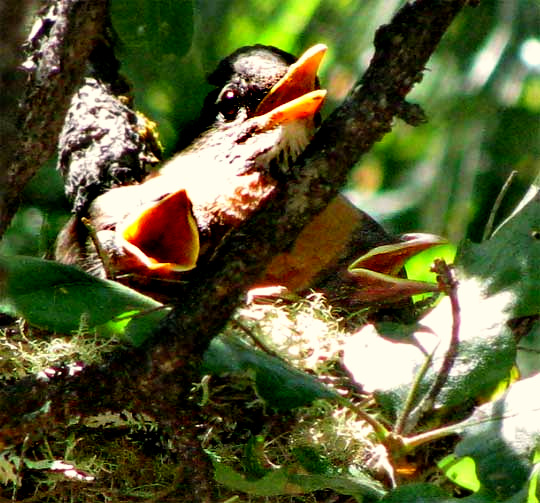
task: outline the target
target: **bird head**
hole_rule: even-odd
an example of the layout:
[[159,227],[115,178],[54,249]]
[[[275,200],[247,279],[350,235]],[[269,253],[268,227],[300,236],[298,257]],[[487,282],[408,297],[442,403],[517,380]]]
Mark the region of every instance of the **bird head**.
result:
[[[199,121],[198,130],[200,134],[189,147],[177,156],[178,162],[174,159],[161,170],[161,174],[181,173],[180,165],[189,166],[186,160],[190,154],[196,154],[193,163],[219,165],[228,172],[240,175],[255,169],[262,171],[277,168],[274,173],[285,170],[305,148],[311,139],[320,116],[319,112],[327,92],[319,88],[317,72],[327,47],[320,43],[310,48],[295,61],[291,55],[274,47],[258,45],[241,48],[223,60],[209,78],[209,82],[218,87],[207,96]],[[190,169],[193,176],[204,169]]]
[[261,102],[269,95],[283,94],[284,91],[290,95],[290,100],[283,99],[282,104],[320,87],[316,74],[321,60],[326,50],[325,45],[319,44],[307,50],[298,60],[292,55],[273,46],[256,45],[242,47],[221,61],[214,72],[209,75],[208,82],[216,88],[207,95],[198,123],[198,134],[211,127],[230,124],[237,119],[244,120],[261,114],[270,109],[267,104],[261,108]]
[[208,97],[201,115],[202,132],[190,145],[141,183],[113,189],[97,198],[90,207],[88,221],[93,229],[97,246],[107,256],[115,273],[134,273],[146,276],[166,277],[195,268],[202,254],[211,253],[226,232],[243,221],[269,196],[281,176],[311,140],[326,92],[319,89],[317,71],[327,47],[321,45],[313,46],[297,60],[290,55],[275,48],[258,45],[242,48],[223,60],[208,80],[217,87]]

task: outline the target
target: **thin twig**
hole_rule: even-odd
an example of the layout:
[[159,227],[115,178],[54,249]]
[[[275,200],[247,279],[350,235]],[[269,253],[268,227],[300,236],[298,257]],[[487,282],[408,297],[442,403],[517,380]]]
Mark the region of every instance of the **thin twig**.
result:
[[402,453],[408,453],[424,444],[452,435],[460,435],[468,428],[483,424],[488,424],[510,418],[516,417],[521,412],[517,411],[511,411],[513,412],[498,414],[488,414],[480,418],[474,415],[460,422],[428,431],[422,433],[408,438],[401,438]]
[[482,241],[486,241],[491,236],[493,228],[495,218],[505,196],[508,191],[513,180],[517,174],[517,170],[513,170],[509,175],[498,195],[491,210],[488,220],[486,224],[482,238]]
[[248,336],[253,342],[256,346],[264,352],[283,361],[285,361],[280,355],[269,347],[258,337],[254,333],[249,327],[245,326],[245,324],[239,320],[233,317],[232,322]]
[[421,383],[433,361],[433,357],[439,345],[438,343],[431,353],[427,355],[423,365],[417,373],[414,381],[409,391],[403,408],[399,416],[394,429],[395,434],[400,435],[402,434],[406,423],[413,408]]
[[102,264],[107,279],[114,280],[116,279],[114,268],[112,267],[110,258],[106,252],[103,249],[97,236],[96,230],[89,219],[85,217],[81,217],[81,221],[87,229],[91,240],[96,250],[98,256]]
[[462,425],[460,424],[447,426],[432,430],[407,438],[403,438],[401,446],[402,448],[402,453],[408,453],[422,445],[444,438],[448,436],[458,434],[461,430]]
[[336,397],[336,402],[341,405],[348,408],[356,414],[359,418],[363,420],[371,426],[376,434],[380,441],[384,443],[389,434],[388,430],[384,427],[382,423],[363,410],[357,405],[353,403],[346,398],[341,396]]
[[452,316],[453,321],[450,342],[440,369],[435,379],[426,395],[418,405],[410,414],[402,426],[402,433],[407,434],[415,428],[423,414],[433,408],[436,399],[447,380],[454,363],[457,354],[459,342],[460,318],[460,310],[457,292],[458,283],[451,267],[442,259],[436,259],[432,268],[432,271],[437,273],[437,280],[441,291],[447,294],[451,302]]

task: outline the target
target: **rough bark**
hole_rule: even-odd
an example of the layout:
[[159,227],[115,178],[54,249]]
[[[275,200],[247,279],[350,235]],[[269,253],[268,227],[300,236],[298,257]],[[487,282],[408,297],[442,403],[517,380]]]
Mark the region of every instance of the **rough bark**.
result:
[[[15,106],[11,107],[12,126],[8,143],[10,147],[3,159],[2,172],[4,176],[0,201],[0,237],[4,233],[17,209],[21,191],[43,163],[55,153],[59,134],[72,96],[80,84],[86,70],[88,57],[97,39],[103,31],[103,25],[107,17],[108,0],[60,0],[48,2],[39,15],[26,42],[27,58],[23,63],[21,50],[11,54],[10,78],[21,78],[19,71],[14,69],[16,64],[26,72],[26,83],[17,113],[13,113]],[[6,6],[6,13],[11,9],[21,17],[23,7],[28,2],[20,2],[20,6],[13,8],[19,2],[10,2],[13,6]],[[2,23],[12,18],[2,13]]]
[[0,113],[0,208],[7,201],[8,185],[8,167],[16,151],[18,134],[17,129],[18,103],[21,93],[24,74],[17,70],[17,66],[22,60],[22,44],[23,38],[22,25],[32,2],[28,1],[13,0],[0,2],[0,52],[1,56],[0,62]]
[[[376,52],[366,73],[355,86],[344,102],[324,123],[312,143],[296,165],[292,179],[276,189],[274,196],[265,207],[241,227],[228,235],[207,268],[180,292],[178,304],[145,348],[127,351],[118,355],[104,368],[88,367],[75,378],[60,377],[45,386],[29,379],[8,390],[4,388],[0,402],[0,423],[18,421],[24,409],[29,413],[47,398],[52,399],[52,416],[102,410],[114,405],[116,409],[148,400],[146,408],[157,410],[164,406],[154,393],[157,389],[168,390],[166,399],[185,397],[192,381],[196,379],[198,364],[209,342],[224,325],[239,302],[246,288],[253,283],[271,257],[288,246],[308,220],[322,210],[341,188],[352,165],[391,129],[392,122],[396,116],[410,115],[411,105],[406,103],[405,96],[416,82],[420,81],[426,64],[448,26],[462,8],[468,3],[464,0],[422,0],[404,6],[396,15],[390,24],[380,27],[375,38]],[[65,395],[57,392],[58,387],[67,385],[64,379],[69,381],[70,400],[61,407],[56,407]],[[107,383],[106,388],[98,392],[93,383],[111,375],[115,377]],[[23,402],[12,401],[16,393]],[[9,401],[17,407],[4,407]]]
[[[452,20],[468,2],[464,0],[419,0],[403,7],[389,24],[378,28],[375,39],[375,53],[368,69],[341,106],[327,119],[285,183],[277,187],[268,204],[240,228],[230,233],[216,252],[214,259],[179,294],[178,304],[145,348],[120,351],[105,366],[88,366],[74,377],[61,374],[47,384],[30,378],[0,390],[0,421],[5,427],[0,434],[0,442],[14,442],[37,430],[59,427],[69,416],[94,414],[100,411],[128,409],[144,411],[159,417],[164,426],[177,430],[186,417],[194,413],[196,407],[186,399],[192,382],[199,380],[198,369],[204,350],[227,321],[247,288],[253,283],[272,257],[289,246],[306,223],[326,206],[344,184],[349,168],[391,129],[394,118],[399,117],[413,123],[423,119],[420,109],[406,102],[405,98],[413,85],[421,80],[427,62]],[[49,413],[34,414],[46,401],[50,402]],[[204,501],[209,491],[202,491],[199,500]]]
[[424,119],[420,108],[405,101],[405,97],[415,84],[421,80],[427,62],[447,28],[458,13],[468,2],[462,0],[450,1],[419,0],[405,5],[395,16],[390,24],[379,27],[375,37],[375,53],[366,73],[355,85],[346,99],[323,124],[308,148],[296,163],[291,179],[276,189],[274,196],[264,208],[224,241],[209,266],[199,273],[159,331],[159,339],[173,342],[181,338],[182,344],[192,344],[193,354],[199,354],[222,327],[238,304],[244,291],[255,281],[271,258],[288,247],[306,223],[324,208],[345,183],[348,172],[361,156],[365,153],[391,129],[393,120],[399,116],[414,124]]

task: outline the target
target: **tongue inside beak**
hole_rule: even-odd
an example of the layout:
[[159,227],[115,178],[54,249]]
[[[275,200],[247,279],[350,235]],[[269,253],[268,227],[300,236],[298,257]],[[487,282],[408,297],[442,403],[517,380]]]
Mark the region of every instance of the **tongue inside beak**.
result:
[[185,271],[195,268],[199,252],[199,236],[197,226],[192,213],[191,203],[185,190],[182,189],[167,196],[141,212],[132,220],[127,222],[121,233],[126,251],[144,268],[165,273],[175,271]]
[[[311,92],[316,90],[318,86],[317,77],[317,72],[323,57],[326,52],[327,48],[324,44],[318,44],[309,49],[293,64],[289,68],[287,72],[273,87],[257,107],[256,116],[261,116],[305,95],[309,96]],[[319,110],[322,103],[323,96],[315,111],[315,113]]]

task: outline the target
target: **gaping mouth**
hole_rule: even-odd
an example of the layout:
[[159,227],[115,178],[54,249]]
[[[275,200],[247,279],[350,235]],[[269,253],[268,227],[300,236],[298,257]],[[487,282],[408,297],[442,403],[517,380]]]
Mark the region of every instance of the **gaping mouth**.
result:
[[199,235],[196,223],[192,213],[192,205],[185,190],[182,189],[167,195],[157,202],[146,207],[134,218],[128,218],[119,230],[123,239],[125,251],[130,257],[136,268],[160,274],[177,271],[185,271],[193,269],[196,264],[199,252]]
[[440,291],[438,285],[434,283],[413,280],[397,276],[407,260],[422,251],[432,247],[447,243],[446,239],[435,235],[427,234],[404,234],[398,243],[376,247],[372,249],[353,262],[348,268],[348,272],[358,286],[352,295],[357,303],[362,304],[387,303],[395,302],[417,294]]
[[313,117],[320,111],[326,95],[326,90],[317,89],[317,72],[327,48],[324,44],[318,44],[309,49],[293,64],[289,67],[286,73],[272,88],[257,107],[255,115],[262,118],[265,125],[269,128],[292,121]]
[[[164,197],[133,214],[116,228],[124,244],[124,250],[134,268],[140,272],[152,275],[164,276],[176,271],[185,271],[195,268],[199,252],[199,236],[196,223],[192,214],[191,203],[184,187],[177,190],[164,184]],[[317,72],[327,47],[320,44],[309,49],[290,67],[286,73],[273,87],[257,107],[255,115],[260,132],[289,122],[314,118],[319,111],[326,95],[326,91],[318,89]]]

